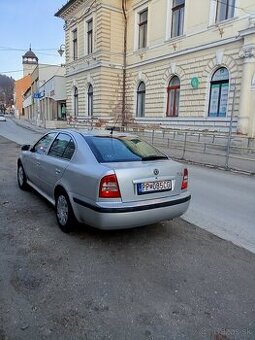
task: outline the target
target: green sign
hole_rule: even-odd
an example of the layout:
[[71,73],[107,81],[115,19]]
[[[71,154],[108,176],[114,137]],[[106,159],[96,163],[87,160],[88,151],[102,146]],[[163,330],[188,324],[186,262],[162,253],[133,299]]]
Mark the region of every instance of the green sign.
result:
[[192,88],[197,89],[199,86],[199,81],[197,77],[192,77],[191,82],[191,84]]

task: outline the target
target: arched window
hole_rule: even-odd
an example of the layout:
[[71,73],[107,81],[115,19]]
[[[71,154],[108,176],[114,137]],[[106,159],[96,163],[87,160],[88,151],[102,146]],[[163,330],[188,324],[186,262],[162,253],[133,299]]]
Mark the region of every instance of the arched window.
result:
[[88,88],[88,116],[92,116],[93,114],[93,86],[90,84]]
[[180,81],[178,77],[176,76],[174,76],[170,81],[168,86],[167,89],[167,105],[166,116],[171,117],[177,117],[179,113],[179,105],[180,85]]
[[78,114],[78,91],[77,87],[74,87],[73,95],[74,111],[74,116],[77,116]]
[[145,113],[145,86],[144,82],[140,82],[137,89],[137,99],[136,116],[139,117],[144,117]]
[[229,73],[227,69],[228,68],[222,67],[215,71],[212,77],[210,85],[210,92],[209,105],[208,116],[211,117],[226,117],[227,107],[228,102],[229,82]]

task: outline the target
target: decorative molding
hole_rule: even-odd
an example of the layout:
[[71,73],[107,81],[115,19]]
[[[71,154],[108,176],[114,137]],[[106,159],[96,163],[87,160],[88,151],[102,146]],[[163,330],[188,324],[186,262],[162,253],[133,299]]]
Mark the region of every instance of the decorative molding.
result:
[[[235,42],[242,39],[238,38],[234,37],[235,38],[231,38],[223,39],[219,41],[202,45],[198,47],[187,48],[187,49],[179,51],[169,53],[155,57],[151,57],[150,59],[141,61],[139,62],[134,62],[134,63],[127,66],[127,69],[130,69],[150,64],[159,61],[168,60],[166,59],[178,58],[176,57],[187,55],[191,53],[202,51],[212,48],[217,47],[224,46],[231,43]],[[133,53],[127,56],[129,57],[129,56],[135,54]]]
[[249,17],[249,28],[255,27],[255,16],[253,17]]
[[245,60],[246,61],[255,61],[255,44],[249,44],[251,45],[247,45],[243,46],[239,53],[239,57]]
[[163,76],[162,80],[163,82],[163,86],[167,87],[169,82],[172,77],[172,76],[176,75],[181,79],[179,80],[183,81],[185,77],[185,74],[183,70],[180,66],[176,66],[176,63],[171,63],[171,65],[169,69],[167,69]]
[[171,63],[171,69],[173,74],[175,74],[176,70],[176,63]]
[[149,85],[149,81],[148,77],[144,73],[140,71],[136,77],[135,78],[133,84],[133,86],[136,90],[136,88],[141,81],[143,81],[147,87]]
[[216,62],[218,65],[222,64],[223,57],[224,53],[222,50],[217,50],[216,53]]

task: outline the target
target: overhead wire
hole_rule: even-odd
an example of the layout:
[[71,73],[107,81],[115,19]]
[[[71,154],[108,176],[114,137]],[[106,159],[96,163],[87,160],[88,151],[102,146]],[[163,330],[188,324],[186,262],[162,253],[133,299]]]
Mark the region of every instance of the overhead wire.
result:
[[[61,68],[63,66],[60,64],[55,64],[47,65],[47,64],[44,66],[40,66],[40,69],[50,68],[54,66],[57,66]],[[14,73],[23,72],[23,69],[20,70],[6,71],[1,72],[3,71],[0,71],[0,74],[5,74]]]

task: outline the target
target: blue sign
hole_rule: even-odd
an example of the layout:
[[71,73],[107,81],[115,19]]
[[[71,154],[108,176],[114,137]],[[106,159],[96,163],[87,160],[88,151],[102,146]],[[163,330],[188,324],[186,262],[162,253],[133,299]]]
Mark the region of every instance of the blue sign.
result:
[[44,97],[45,95],[45,90],[41,91],[43,92],[37,92],[33,93],[33,98],[35,99],[39,99]]

